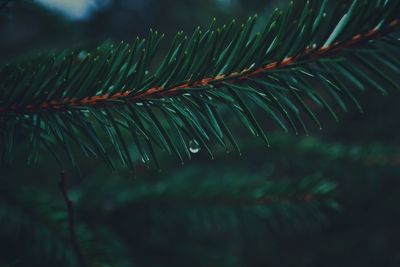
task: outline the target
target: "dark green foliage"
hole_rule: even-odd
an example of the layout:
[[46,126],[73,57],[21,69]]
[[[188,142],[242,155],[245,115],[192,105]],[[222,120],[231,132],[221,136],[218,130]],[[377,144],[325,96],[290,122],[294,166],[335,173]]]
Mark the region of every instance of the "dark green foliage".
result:
[[[67,215],[60,195],[52,195],[47,191],[42,188],[35,186],[27,186],[17,189],[16,181],[12,182],[6,181],[2,179],[4,183],[1,188],[0,195],[1,202],[0,207],[0,238],[3,242],[1,247],[3,251],[8,251],[12,252],[13,248],[21,253],[13,255],[17,260],[17,266],[28,264],[31,266],[79,266],[79,262],[76,254],[71,245],[67,222]],[[85,256],[93,266],[97,263],[101,263],[103,267],[109,264],[116,264],[120,266],[131,266],[126,264],[129,258],[123,244],[117,236],[109,229],[102,227],[93,228],[79,222],[76,229],[76,234],[79,242],[85,252]],[[7,253],[2,253],[1,260],[3,261]],[[11,244],[11,247],[4,247],[6,243]]]
[[[243,25],[234,21],[220,27],[215,20],[204,30],[198,27],[189,36],[179,31],[168,48],[162,34],[152,30],[145,39],[138,38],[127,44],[108,41],[93,49],[88,46],[62,51],[43,52],[39,55],[13,58],[13,53],[25,50],[27,55],[33,55],[34,43],[0,52],[7,55],[8,61],[0,64],[0,267],[49,266],[82,266],[70,232],[69,219],[74,217],[78,248],[88,266],[204,267],[275,266],[399,266],[398,242],[399,164],[397,105],[400,66],[399,25],[400,3],[394,0],[316,1],[295,0],[283,10],[276,10],[267,18],[250,17]],[[0,1],[0,19],[14,19],[13,9],[25,15],[43,9],[32,1]],[[73,213],[69,214],[56,183],[61,171],[65,171],[68,185],[66,193],[73,202]],[[63,47],[68,47],[68,34],[59,29],[72,26],[57,16],[48,25],[62,37]],[[297,134],[310,133],[324,126],[321,140],[311,137],[296,137],[275,132],[276,128]],[[256,138],[247,139],[248,132],[262,138],[268,149]],[[50,20],[53,13],[42,10],[40,15]],[[394,97],[382,100],[375,97],[389,93]],[[368,113],[362,116],[352,113],[354,109]],[[161,0],[162,7],[173,3]],[[200,1],[207,6],[215,1]],[[331,126],[340,119],[345,122]],[[239,153],[225,154],[233,149]],[[138,175],[132,180],[132,170]]]
[[[360,200],[372,193],[371,203],[378,200],[380,188],[396,177],[399,168],[396,158],[399,153],[399,148],[374,145],[361,147],[327,143],[311,137],[305,138],[286,137],[278,134],[269,137],[272,147],[267,158],[260,158],[264,149],[255,142],[242,144],[249,161],[243,157],[230,155],[217,162],[205,162],[169,170],[167,174],[145,173],[137,180],[128,179],[122,175],[102,175],[108,167],[104,166],[88,174],[79,186],[69,188],[69,193],[75,204],[79,240],[83,251],[89,260],[89,266],[114,266],[172,266],[189,264],[193,266],[256,266],[257,261],[288,266],[295,262],[300,266],[307,266],[307,260],[318,261],[318,254],[307,254],[314,250],[334,249],[341,253],[340,247],[352,248],[352,243],[335,246],[338,238],[336,233],[331,233],[335,228],[332,221],[339,220],[341,215],[358,224],[357,216],[367,211],[359,206]],[[21,267],[28,263],[34,266],[78,266],[73,264],[76,258],[68,243],[65,208],[60,194],[42,181],[37,181],[38,185],[16,189],[21,180],[16,178],[23,172],[13,169],[4,173],[0,205],[0,237],[11,249],[14,244],[20,248],[17,255],[12,255],[9,261],[18,260]],[[280,258],[289,251],[293,257]],[[346,226],[352,231],[360,225]],[[304,251],[304,255],[296,255],[296,251]],[[368,203],[369,207],[376,207],[377,204]],[[385,198],[396,198],[394,193]],[[23,183],[33,183],[26,178]],[[28,239],[33,235],[40,239]],[[383,223],[375,218],[374,223]],[[217,152],[217,158],[224,158]],[[340,263],[343,259],[339,258],[335,261]],[[312,198],[302,198],[311,194]],[[38,251],[29,249],[34,246]],[[300,243],[296,238],[303,238]],[[318,243],[325,246],[318,248]]]
[[151,30],[146,39],[138,39],[132,44],[103,44],[93,51],[78,50],[39,56],[24,63],[15,63],[1,67],[0,91],[1,149],[3,161],[11,161],[15,142],[28,144],[29,162],[36,162],[43,149],[48,150],[63,163],[65,155],[73,165],[77,167],[77,154],[101,158],[111,167],[116,166],[115,154],[121,163],[133,170],[133,162],[140,158],[146,165],[152,161],[158,166],[157,156],[159,149],[175,155],[182,161],[190,155],[189,143],[197,143],[212,156],[213,144],[217,143],[226,150],[239,149],[231,126],[223,122],[227,114],[235,116],[253,135],[260,136],[268,144],[264,125],[265,117],[260,118],[258,110],[264,111],[267,116],[285,130],[291,129],[296,133],[307,132],[311,121],[320,129],[321,124],[315,112],[316,107],[323,107],[337,120],[337,109],[348,110],[348,102],[352,103],[362,112],[361,106],[354,95],[354,90],[374,89],[383,94],[393,87],[398,89],[399,53],[398,31],[400,8],[399,1],[353,1],[348,4],[336,3],[327,10],[327,1],[292,1],[285,10],[276,10],[260,34],[254,31],[255,16],[242,25],[233,22],[226,26],[216,28],[214,21],[207,30],[196,29],[192,35],[177,34],[161,64],[155,65],[155,58],[163,35]]
[[[213,166],[213,171],[209,171],[200,177],[195,175],[201,173],[205,166],[199,165],[173,171],[158,181],[152,181],[150,176],[138,181],[134,181],[115,175],[111,177],[90,177],[79,186],[70,190],[70,196],[74,200],[77,222],[77,235],[84,254],[90,266],[132,266],[138,260],[143,261],[143,256],[137,255],[137,251],[130,251],[131,247],[151,246],[151,242],[155,242],[153,246],[171,250],[177,249],[174,253],[179,253],[180,241],[169,240],[176,243],[175,249],[161,242],[163,238],[168,240],[177,228],[193,238],[199,240],[216,235],[223,237],[240,229],[245,237],[255,234],[255,225],[276,238],[296,233],[312,232],[327,226],[326,211],[337,212],[339,204],[335,200],[335,183],[325,178],[322,172],[309,171],[298,177],[274,177],[274,168],[285,169],[289,166],[279,155],[274,161],[264,164],[272,168],[267,176],[254,173],[244,165],[239,169],[229,171],[226,167]],[[18,189],[16,185],[19,181],[13,174],[6,171],[4,178],[8,177],[1,192],[0,217],[0,238],[20,248],[21,253],[14,256],[22,266],[28,262],[34,266],[78,266],[77,258],[69,242],[66,214],[62,198],[57,192],[50,194],[46,185],[28,186]],[[167,231],[158,237],[140,237],[139,229],[144,221],[148,221],[150,231]],[[120,233],[125,227],[131,228],[124,234]],[[136,236],[144,239],[134,240]],[[275,144],[280,147],[279,142]]]

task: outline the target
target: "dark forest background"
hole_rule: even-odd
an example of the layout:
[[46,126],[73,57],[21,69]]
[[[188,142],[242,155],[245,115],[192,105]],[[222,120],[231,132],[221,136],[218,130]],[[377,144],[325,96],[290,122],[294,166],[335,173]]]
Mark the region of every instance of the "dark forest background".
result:
[[[78,230],[83,250],[93,251],[98,256],[99,266],[135,266],[158,267],[199,266],[400,266],[400,145],[399,92],[391,89],[389,97],[383,97],[374,92],[355,93],[364,109],[362,114],[349,103],[349,112],[340,112],[340,123],[335,122],[323,111],[320,115],[324,130],[313,129],[309,136],[284,133],[277,129],[270,128],[271,148],[264,146],[261,140],[253,138],[239,127],[236,134],[242,148],[242,155],[217,151],[214,161],[203,151],[193,154],[193,160],[182,165],[176,160],[163,154],[160,158],[162,171],[139,164],[135,180],[126,170],[112,172],[97,159],[82,160],[80,173],[72,168],[65,170],[68,180],[69,193],[76,203]],[[233,0],[105,0],[95,2],[95,8],[85,18],[73,19],[31,1],[11,1],[0,15],[0,59],[2,63],[21,59],[36,53],[74,47],[90,50],[104,40],[130,42],[138,36],[145,37],[150,28],[163,32],[169,41],[179,29],[189,34],[199,25],[205,28],[215,16],[219,25],[234,19],[243,20],[257,12],[260,16],[260,28],[263,20],[275,7],[285,5],[285,1]],[[63,238],[57,227],[65,228],[65,209],[57,184],[61,169],[49,156],[45,156],[37,166],[30,166],[17,156],[10,165],[0,167],[0,266],[63,266],[73,266],[74,256],[63,247]],[[265,179],[278,183],[305,179],[322,181],[334,189],[334,197],[329,207],[302,209],[301,204],[275,203],[266,208],[235,202],[231,203],[202,201],[202,194],[216,192],[219,200],[236,193],[247,183],[257,184]]]

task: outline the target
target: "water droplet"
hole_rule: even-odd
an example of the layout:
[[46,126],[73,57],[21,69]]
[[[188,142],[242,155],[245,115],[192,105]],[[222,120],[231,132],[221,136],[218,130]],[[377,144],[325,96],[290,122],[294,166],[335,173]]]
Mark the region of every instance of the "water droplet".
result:
[[192,140],[190,140],[189,143],[189,148],[190,152],[194,154],[199,152],[200,150],[200,146],[198,142],[194,139]]
[[77,55],[79,56],[77,56],[80,61],[83,61],[88,56],[88,52],[84,50],[83,50]]

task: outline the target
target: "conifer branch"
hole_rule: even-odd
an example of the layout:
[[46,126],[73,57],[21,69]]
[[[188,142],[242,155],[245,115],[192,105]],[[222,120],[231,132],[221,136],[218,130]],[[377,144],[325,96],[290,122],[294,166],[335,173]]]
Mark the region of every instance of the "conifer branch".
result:
[[240,26],[233,22],[227,26],[215,27],[215,20],[205,32],[198,27],[190,37],[180,32],[176,35],[168,52],[160,63],[154,68],[156,52],[164,36],[155,31],[150,31],[148,38],[127,45],[122,43],[114,47],[106,44],[89,53],[84,51],[66,52],[51,56],[45,55],[24,63],[5,66],[0,69],[0,109],[0,143],[4,160],[13,149],[17,133],[23,133],[31,146],[27,152],[30,162],[37,162],[40,146],[55,154],[56,149],[62,148],[74,166],[77,150],[89,157],[100,157],[113,169],[115,162],[109,147],[118,155],[120,163],[133,169],[134,161],[140,159],[147,165],[152,161],[157,165],[157,150],[164,150],[184,161],[184,154],[191,158],[190,144],[196,143],[212,157],[212,144],[217,143],[228,151],[231,147],[240,151],[225,114],[234,115],[254,136],[260,136],[268,145],[269,142],[259,115],[260,110],[286,132],[290,127],[295,133],[308,132],[310,119],[318,128],[322,127],[316,112],[318,107],[325,108],[334,119],[338,121],[337,109],[348,111],[348,101],[363,111],[354,92],[373,89],[385,96],[390,88],[400,89],[398,73],[400,66],[399,49],[400,1],[354,0],[346,6],[339,2],[298,0],[290,3],[286,10],[275,10],[262,32],[256,33],[254,27],[256,15]]
[[59,101],[47,101],[37,104],[27,104],[23,106],[14,105],[8,108],[0,106],[0,114],[10,112],[23,114],[41,111],[52,111],[63,110],[75,107],[85,107],[98,105],[103,107],[108,103],[115,106],[115,101],[124,101],[133,103],[170,96],[175,96],[184,94],[188,88],[193,89],[207,87],[213,85],[212,90],[216,90],[219,87],[223,86],[223,83],[234,84],[241,83],[251,78],[257,78],[266,71],[272,71],[290,67],[300,62],[306,58],[310,58],[313,61],[331,57],[345,49],[351,48],[359,44],[382,37],[393,32],[400,24],[400,19],[395,19],[390,23],[388,28],[382,30],[375,27],[364,34],[360,33],[356,34],[348,40],[328,45],[318,48],[308,48],[302,52],[293,56],[289,56],[278,62],[273,62],[256,69],[244,69],[238,72],[211,77],[203,78],[201,80],[184,82],[178,86],[167,88],[160,86],[151,87],[144,92],[132,96],[133,90],[127,90],[123,93],[119,92],[112,94],[106,94],[86,97],[82,99],[63,99]]

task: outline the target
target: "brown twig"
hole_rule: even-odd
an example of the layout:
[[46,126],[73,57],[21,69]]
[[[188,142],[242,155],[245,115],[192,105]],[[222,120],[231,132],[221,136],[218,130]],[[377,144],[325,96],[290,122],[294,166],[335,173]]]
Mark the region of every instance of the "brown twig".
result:
[[73,249],[78,257],[79,262],[80,266],[86,266],[86,263],[84,255],[81,249],[77,240],[75,228],[74,212],[73,207],[73,202],[69,199],[66,188],[66,182],[65,173],[61,171],[60,178],[58,185],[60,190],[67,208],[68,220],[68,224],[70,239],[71,245]]

